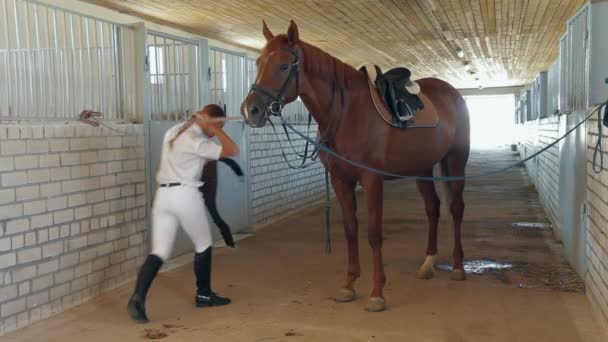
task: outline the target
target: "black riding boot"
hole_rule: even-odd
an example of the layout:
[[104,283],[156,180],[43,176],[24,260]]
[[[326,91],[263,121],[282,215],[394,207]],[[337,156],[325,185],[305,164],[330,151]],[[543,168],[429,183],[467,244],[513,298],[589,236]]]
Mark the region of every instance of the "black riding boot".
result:
[[155,255],[150,254],[145,261],[140,270],[138,276],[134,292],[129,301],[128,306],[128,311],[132,319],[138,323],[145,323],[150,322],[146,315],[145,304],[146,296],[151,284],[163,263],[162,259]]
[[196,299],[196,306],[199,307],[220,306],[229,304],[231,301],[230,299],[221,297],[215,294],[211,289],[211,280],[212,248],[211,246],[202,252],[195,254],[194,265],[194,270],[196,277],[197,292]]

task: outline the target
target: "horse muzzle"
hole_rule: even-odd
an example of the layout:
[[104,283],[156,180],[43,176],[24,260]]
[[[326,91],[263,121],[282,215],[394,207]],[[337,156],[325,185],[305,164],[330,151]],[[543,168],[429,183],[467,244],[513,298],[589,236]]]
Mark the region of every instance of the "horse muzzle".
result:
[[258,97],[253,94],[250,94],[241,105],[241,113],[244,119],[245,123],[249,126],[253,128],[259,128],[264,127],[268,119],[269,114],[270,116],[269,110],[266,105],[259,101]]

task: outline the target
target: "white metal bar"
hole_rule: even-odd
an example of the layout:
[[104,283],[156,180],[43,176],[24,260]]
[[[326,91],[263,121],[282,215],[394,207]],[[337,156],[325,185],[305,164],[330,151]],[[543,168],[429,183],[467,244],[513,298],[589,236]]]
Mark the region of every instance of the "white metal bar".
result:
[[[30,108],[30,103],[29,98],[33,101],[38,98],[38,94],[34,91],[33,82],[33,71],[34,57],[31,52],[32,46],[30,28],[29,2],[25,2],[26,19],[27,23],[26,27],[27,41],[28,47],[26,51],[29,66],[28,70],[29,88],[29,93],[26,99],[26,112],[24,116],[32,116],[32,112],[36,109]],[[35,103],[33,107],[35,108]]]
[[167,50],[167,38],[163,38],[163,45],[162,43],[163,49],[163,74],[165,78],[163,85],[164,85],[166,98],[165,97],[166,107],[166,115],[171,118],[170,100],[169,98],[170,94],[169,86],[169,82],[168,75],[169,77],[168,62],[167,60],[168,58],[166,51]]
[[573,111],[578,110],[578,103],[579,91],[578,89],[579,85],[578,81],[579,75],[579,68],[580,60],[579,62],[580,52],[580,40],[579,42],[580,35],[580,31],[579,16],[573,23],[573,29],[572,44],[573,56],[572,60],[573,70],[573,84],[571,85],[572,89],[573,106]]
[[[45,87],[46,79],[47,74],[45,66],[44,49],[41,48],[40,43],[40,36],[38,12],[38,7],[36,3],[33,4],[34,18],[34,23],[36,43],[36,52],[37,57],[36,59],[38,63],[38,70],[34,70],[37,80],[37,84],[39,91],[40,97],[36,96],[35,114],[34,112],[33,115],[37,116],[41,114],[43,110],[43,107],[47,104],[46,91]],[[40,104],[40,98],[43,101]]]
[[210,99],[210,103],[218,103],[216,97],[217,81],[216,72],[216,52],[212,50],[209,50],[210,60],[209,64],[210,66],[209,72],[210,84],[210,93],[211,97]]
[[[240,65],[240,57],[235,55],[231,55],[232,63],[232,86],[231,84],[232,92],[231,90],[229,105],[227,106],[227,110],[231,115],[235,110],[236,100],[238,96],[240,99],[240,95],[242,88],[241,76],[242,77]],[[225,114],[228,115],[228,113]]]
[[[95,108],[94,89],[94,82],[93,67],[94,69],[93,63],[93,59],[90,35],[91,35],[90,29],[89,18],[85,16],[85,23],[86,43],[86,47],[89,65],[89,76],[88,80],[90,85],[91,95],[90,103],[91,109]],[[86,107],[81,109],[87,109]],[[87,101],[87,105],[89,104]]]
[[242,85],[241,78],[242,77],[240,65],[240,57],[233,55],[231,56],[232,62],[232,74],[233,72],[232,78],[233,82],[232,87],[232,93],[230,97],[230,101],[227,110],[230,114],[234,114],[236,103],[236,99],[241,98],[240,95],[242,89]]
[[122,101],[121,97],[123,93],[124,89],[122,88],[123,84],[122,80],[124,76],[119,66],[121,64],[119,60],[122,50],[121,44],[119,42],[119,33],[120,27],[116,26],[117,27],[111,27],[112,35],[112,43],[116,51],[113,54],[113,72],[115,77],[114,88],[114,104],[117,117],[124,119],[125,111]]
[[9,32],[8,25],[9,17],[8,0],[3,0],[4,6],[4,13],[5,17],[4,20],[4,27],[5,31],[4,33],[7,44],[6,63],[5,67],[5,71],[8,77],[8,81],[6,82],[8,99],[7,104],[7,115],[12,117],[11,103],[14,107],[12,95],[12,84],[13,86],[12,77],[12,70],[11,72],[12,61],[11,54],[12,54],[10,37]]
[[[85,77],[83,55],[83,42],[82,33],[85,31],[81,28],[84,22],[80,17],[77,17],[79,22],[80,34],[79,36],[80,40],[80,48],[78,49],[79,61],[80,74],[79,75],[79,82],[78,82],[80,90],[80,94],[78,102],[80,103],[80,106],[77,105],[76,100],[75,102],[74,113],[77,113],[79,108],[82,109],[86,106],[85,80],[86,81]],[[75,42],[74,39],[74,32],[72,27],[72,41],[73,47]],[[76,75],[74,75],[74,80],[76,80]],[[74,17],[71,15],[71,19]],[[74,87],[76,84],[74,82]]]
[[[116,32],[118,45],[120,50],[118,65],[121,77],[120,81],[121,87],[121,91],[119,92],[121,109],[125,114],[129,111],[134,111],[135,105],[134,105],[135,97],[131,96],[127,97],[125,94],[133,92],[131,88],[133,85],[133,79],[126,74],[131,75],[132,68],[128,68],[125,70],[124,66],[125,66],[128,53],[135,44],[131,40],[134,36],[134,35],[130,28],[121,28]],[[131,83],[127,81],[131,79]],[[145,58],[146,54],[145,55],[141,58]]]
[[[75,106],[76,100],[74,94],[76,88],[75,77],[74,58],[75,60],[74,49],[73,24],[73,19],[71,14],[69,14],[69,21],[68,18],[68,14],[64,14],[64,27],[66,38],[66,71],[65,78],[66,82],[65,86],[65,96],[68,106],[66,106],[66,113],[70,110],[76,113]],[[68,68],[67,66],[69,61],[70,65]],[[70,81],[70,75],[72,79]]]
[[[55,63],[57,70],[56,69],[57,79],[59,83],[58,89],[64,89],[65,80],[64,79],[64,64],[62,50],[59,46],[58,38],[57,25],[57,20],[56,15],[58,10],[52,9],[52,16],[53,38],[54,45],[55,49],[56,59],[56,63]],[[56,91],[55,96],[57,104],[57,110],[64,116],[67,112],[65,106],[65,97],[61,91]],[[59,107],[59,101],[62,104]],[[49,42],[50,45],[50,39]]]
[[159,52],[161,51],[158,42],[158,36],[154,34],[154,43],[155,59],[155,63],[156,67],[155,72],[156,81],[155,86],[155,91],[157,99],[157,106],[158,104],[156,115],[157,115],[156,119],[161,119],[163,115],[163,106],[161,94],[161,90],[160,71]]
[[98,64],[99,82],[100,88],[98,94],[100,104],[99,108],[102,113],[106,113],[110,116],[105,118],[114,118],[109,111],[106,111],[105,102],[104,103],[105,98],[104,69],[103,65],[105,61],[104,54],[104,47],[105,43],[103,33],[103,27],[101,23],[94,26],[96,29],[95,36],[97,44],[96,48],[98,51]]
[[24,58],[20,58],[21,48],[20,36],[21,36],[19,15],[18,14],[18,9],[16,0],[13,0],[13,8],[15,23],[14,21],[15,31],[15,40],[16,45],[15,56],[15,79],[18,85],[17,88],[18,93],[15,97],[18,109],[16,111],[16,116],[25,116],[24,104],[21,99],[24,99],[24,96],[19,96],[18,94],[25,94],[27,91],[27,85],[23,83],[24,77],[21,76],[21,65],[24,64]]
[[45,84],[49,96],[49,100],[52,104],[54,117],[58,115],[58,106],[57,95],[55,89],[55,84],[59,82],[56,76],[58,68],[56,65],[56,61],[57,49],[53,49],[52,46],[51,34],[53,26],[49,19],[49,12],[50,10],[46,7],[42,7],[45,11],[45,20],[47,41],[46,42],[48,53],[47,53],[49,64],[50,69],[48,73],[51,81]]
[[177,89],[177,54],[176,41],[171,39],[171,57],[173,61],[173,68],[172,72],[173,82],[173,110],[175,113],[175,120],[177,121],[181,119],[181,114],[178,110],[178,106],[177,104],[178,100]]
[[[185,54],[184,49],[190,45],[181,44],[179,48],[180,49],[175,52],[179,51],[178,57],[176,59],[180,60],[179,66],[180,76],[180,112],[183,119],[187,116],[186,99],[189,98],[186,92],[186,88],[185,83],[187,73],[184,55]],[[187,68],[190,69],[190,66]]]

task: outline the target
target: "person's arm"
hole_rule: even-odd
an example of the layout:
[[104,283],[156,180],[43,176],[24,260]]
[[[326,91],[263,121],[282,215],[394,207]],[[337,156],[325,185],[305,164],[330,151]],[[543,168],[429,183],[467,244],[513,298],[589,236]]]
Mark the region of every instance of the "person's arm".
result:
[[213,132],[216,136],[220,142],[222,146],[222,150],[220,155],[220,159],[236,156],[240,152],[239,148],[233,140],[220,128],[214,126]]

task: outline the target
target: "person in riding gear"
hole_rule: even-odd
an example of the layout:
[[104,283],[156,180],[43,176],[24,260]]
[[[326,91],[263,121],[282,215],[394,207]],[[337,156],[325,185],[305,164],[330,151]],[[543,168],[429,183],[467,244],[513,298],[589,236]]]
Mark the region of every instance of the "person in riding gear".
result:
[[[214,105],[208,105],[190,118],[187,122],[178,124],[167,131],[163,140],[160,165],[157,175],[158,188],[155,195],[152,212],[152,250],[139,271],[134,291],[128,303],[128,313],[133,320],[139,323],[149,322],[145,308],[145,302],[148,290],[163,263],[169,258],[176,236],[178,227],[182,227],[192,241],[195,247],[194,268],[197,290],[195,300],[196,306],[201,307],[225,305],[230,303],[230,299],[221,297],[214,293],[211,288],[212,237],[203,200],[198,188],[204,185],[201,181],[202,173],[206,163],[234,156],[239,153],[239,148],[223,130],[225,114],[221,107]],[[220,145],[210,139],[217,136]]]

